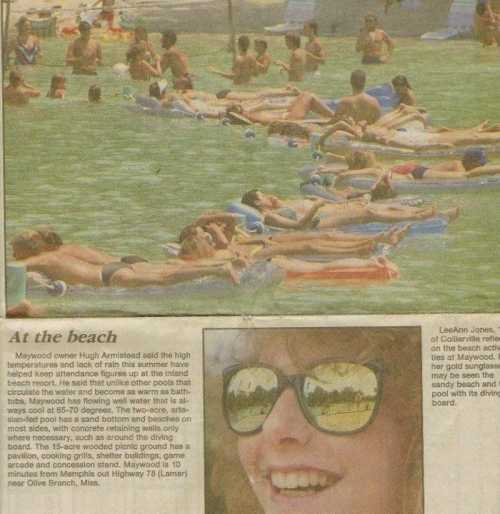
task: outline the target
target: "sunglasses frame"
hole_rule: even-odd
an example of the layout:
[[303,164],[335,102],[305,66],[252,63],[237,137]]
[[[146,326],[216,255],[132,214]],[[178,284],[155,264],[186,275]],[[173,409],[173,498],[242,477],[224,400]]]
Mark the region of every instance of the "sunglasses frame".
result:
[[[365,430],[373,421],[376,417],[382,400],[383,388],[384,367],[380,361],[358,362],[352,361],[327,359],[319,361],[309,368],[309,372],[297,374],[287,375],[277,368],[272,366],[259,363],[239,364],[231,366],[223,370],[223,389],[222,402],[224,417],[230,429],[240,436],[249,436],[254,435],[262,431],[263,425],[272,412],[277,402],[286,388],[290,387],[294,390],[297,401],[303,415],[308,422],[316,429],[321,432],[338,436],[351,435]],[[349,431],[338,431],[325,429],[318,425],[308,408],[303,397],[303,387],[306,378],[311,378],[310,372],[319,366],[330,363],[333,364],[355,364],[369,369],[374,373],[377,383],[377,396],[375,401],[375,405],[368,421],[362,427]],[[253,368],[267,369],[273,372],[277,378],[277,392],[271,407],[260,426],[253,430],[249,431],[239,431],[234,428],[230,422],[228,410],[226,403],[227,392],[231,379],[241,370]]]

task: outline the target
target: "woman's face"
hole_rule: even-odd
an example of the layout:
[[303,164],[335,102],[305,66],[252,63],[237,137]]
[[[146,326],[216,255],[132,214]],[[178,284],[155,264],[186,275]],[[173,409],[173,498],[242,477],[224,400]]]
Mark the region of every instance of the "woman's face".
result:
[[[365,430],[351,435],[338,436],[318,431],[304,418],[293,389],[287,388],[279,398],[259,433],[249,436],[240,436],[238,442],[239,457],[255,493],[266,514],[400,514],[399,500],[402,495],[403,457],[403,442],[387,401],[383,399],[376,418]],[[259,358],[260,362],[278,368],[287,375],[304,372],[297,368],[288,353],[285,341],[279,341],[262,347]],[[311,362],[304,362],[304,369],[326,357],[354,360],[354,355],[336,354],[311,355]]]

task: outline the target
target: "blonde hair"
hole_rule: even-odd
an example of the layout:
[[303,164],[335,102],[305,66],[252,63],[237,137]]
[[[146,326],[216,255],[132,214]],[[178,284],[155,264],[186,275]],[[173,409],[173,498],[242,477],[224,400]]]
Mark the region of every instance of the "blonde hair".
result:
[[[246,329],[239,332],[239,336],[243,335],[245,345],[251,348],[240,361],[254,362],[263,347],[271,344],[278,338],[286,343],[286,351],[298,369],[305,368],[311,357],[321,359],[330,353],[338,355],[340,349],[350,355],[354,352],[357,359],[364,362],[375,359],[383,361],[385,377],[384,398],[391,403],[393,414],[405,443],[403,467],[404,476],[400,514],[423,514],[422,429],[421,358],[420,329],[415,327],[337,327],[327,328]],[[225,424],[221,401],[222,378],[206,375],[206,469],[207,473],[206,488],[206,514],[262,514],[262,509],[253,492],[236,450],[238,438]]]

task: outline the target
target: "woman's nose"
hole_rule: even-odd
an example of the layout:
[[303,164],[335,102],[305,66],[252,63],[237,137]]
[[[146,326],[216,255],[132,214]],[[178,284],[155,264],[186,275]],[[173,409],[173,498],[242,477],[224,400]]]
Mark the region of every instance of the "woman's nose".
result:
[[314,429],[306,419],[303,414],[294,390],[290,387],[285,389],[274,405],[273,409],[267,418],[262,428],[263,435],[268,438],[271,443],[275,445],[285,444],[294,442],[299,444],[304,445],[308,442]]

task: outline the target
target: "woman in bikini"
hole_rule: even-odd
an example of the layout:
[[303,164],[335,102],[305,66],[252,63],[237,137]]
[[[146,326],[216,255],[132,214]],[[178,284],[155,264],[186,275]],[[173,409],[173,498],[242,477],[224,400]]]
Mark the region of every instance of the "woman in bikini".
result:
[[30,20],[26,16],[22,16],[18,21],[16,25],[17,31],[17,35],[14,41],[12,41],[9,47],[9,54],[13,52],[15,53],[15,65],[33,65],[37,64],[38,60],[42,55],[42,50],[38,38],[32,34],[32,25]]

